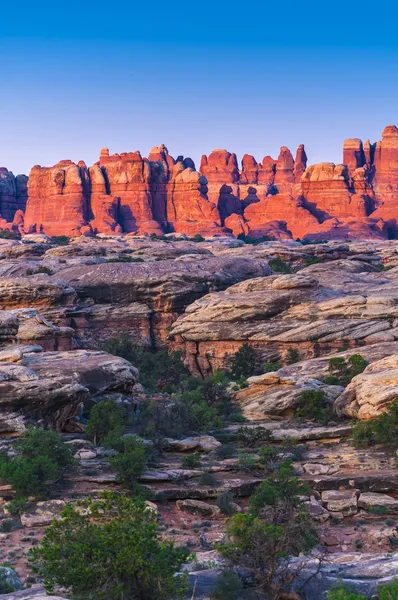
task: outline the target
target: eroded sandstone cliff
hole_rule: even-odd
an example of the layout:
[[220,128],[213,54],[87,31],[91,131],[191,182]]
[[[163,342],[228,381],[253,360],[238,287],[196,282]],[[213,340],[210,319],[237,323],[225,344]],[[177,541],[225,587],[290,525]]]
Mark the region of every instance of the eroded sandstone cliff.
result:
[[111,155],[106,147],[101,150],[99,161],[89,168],[82,160],[76,164],[68,160],[61,161],[53,167],[32,167],[28,185],[26,176],[15,176],[6,169],[0,169],[0,227],[23,233],[43,232],[49,235],[81,236],[101,233],[111,235],[145,235],[171,233],[206,236],[231,235],[252,238],[327,240],[385,239],[398,236],[398,128],[390,124],[384,129],[381,140],[374,144],[355,138],[344,140],[342,164],[320,163],[307,167],[307,156],[303,145],[299,146],[294,157],[286,146],[282,146],[277,160],[267,155],[259,162],[252,156],[245,153],[240,166],[236,154],[220,148],[203,157],[198,172],[191,159],[178,156],[175,160],[164,145],[152,148],[146,159],[138,151]]

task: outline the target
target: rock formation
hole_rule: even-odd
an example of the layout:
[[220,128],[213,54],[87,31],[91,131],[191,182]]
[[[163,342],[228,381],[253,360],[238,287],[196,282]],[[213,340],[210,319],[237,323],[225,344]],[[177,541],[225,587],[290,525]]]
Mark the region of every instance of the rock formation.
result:
[[138,151],[110,155],[108,148],[101,149],[99,161],[89,169],[83,161],[76,164],[66,159],[49,168],[35,166],[30,173],[27,198],[27,177],[15,176],[5,169],[0,169],[0,227],[24,233],[44,232],[48,235],[87,236],[99,233],[110,235],[130,234],[138,236],[171,233],[211,237],[232,235],[256,239],[263,237],[314,240],[384,239],[398,236],[398,127],[387,125],[382,134],[382,140],[374,144],[355,138],[344,140],[342,165],[326,162],[308,166],[304,145],[299,145],[294,158],[287,146],[281,146],[277,160],[267,155],[260,161],[246,153],[239,166],[236,154],[220,148],[202,156],[199,172],[191,159],[180,156],[174,159],[163,144],[152,148],[146,159]]

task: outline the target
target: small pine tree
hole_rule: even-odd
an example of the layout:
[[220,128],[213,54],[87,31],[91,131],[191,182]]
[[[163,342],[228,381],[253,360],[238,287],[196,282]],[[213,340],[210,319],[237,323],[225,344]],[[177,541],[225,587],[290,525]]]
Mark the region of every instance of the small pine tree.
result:
[[255,374],[256,364],[256,355],[255,351],[252,347],[245,343],[235,354],[232,359],[231,364],[231,377],[235,380],[242,378],[247,378],[252,376]]

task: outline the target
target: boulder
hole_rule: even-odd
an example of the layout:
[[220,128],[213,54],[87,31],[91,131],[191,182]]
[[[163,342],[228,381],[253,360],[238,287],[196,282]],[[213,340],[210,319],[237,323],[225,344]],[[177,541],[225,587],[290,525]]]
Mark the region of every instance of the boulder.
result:
[[389,513],[398,513],[398,500],[386,494],[377,493],[371,492],[364,492],[366,493],[361,493],[358,499],[358,507],[366,510],[370,510],[376,507],[381,507]]
[[177,500],[176,505],[179,510],[199,515],[204,518],[213,518],[219,515],[221,511],[217,506],[211,505],[199,500],[188,499],[184,500]]
[[217,449],[221,444],[217,439],[210,435],[202,435],[204,436],[191,437],[180,440],[169,440],[168,443],[171,448],[182,452],[194,450],[205,452],[210,452]]
[[345,516],[350,516],[356,514],[358,511],[358,502],[359,490],[355,489],[351,490],[330,490],[322,492],[321,496],[323,505],[329,512],[340,512]]
[[350,383],[335,401],[335,406],[336,410],[339,414],[343,414],[363,420],[369,420],[381,414],[387,409],[390,404],[398,399],[398,354],[394,354],[371,364],[366,368],[364,372],[354,377]]
[[20,517],[21,523],[26,527],[31,529],[33,528],[47,526],[51,524],[56,519],[58,519],[60,514],[66,506],[66,502],[62,500],[54,500],[41,501],[36,504],[33,510],[27,513],[22,513]]

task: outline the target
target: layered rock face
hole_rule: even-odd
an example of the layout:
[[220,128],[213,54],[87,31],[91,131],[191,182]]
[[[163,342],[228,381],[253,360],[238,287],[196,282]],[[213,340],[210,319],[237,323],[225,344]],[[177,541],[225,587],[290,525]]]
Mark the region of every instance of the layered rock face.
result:
[[[205,375],[221,368],[228,368],[230,357],[245,343],[253,347],[258,355],[259,364],[285,359],[290,349],[294,349],[302,360],[333,352],[344,346],[353,348],[398,340],[397,327],[398,320],[396,282],[396,268],[381,273],[373,266],[362,261],[363,255],[359,254],[360,261],[351,254],[350,258],[325,262],[319,254],[319,263],[308,266],[294,274],[274,275],[244,281],[220,292],[212,293],[202,297],[187,308],[184,315],[175,322],[171,331],[174,347],[185,350],[190,367],[195,372]],[[356,250],[362,252],[364,248],[361,244]]]

